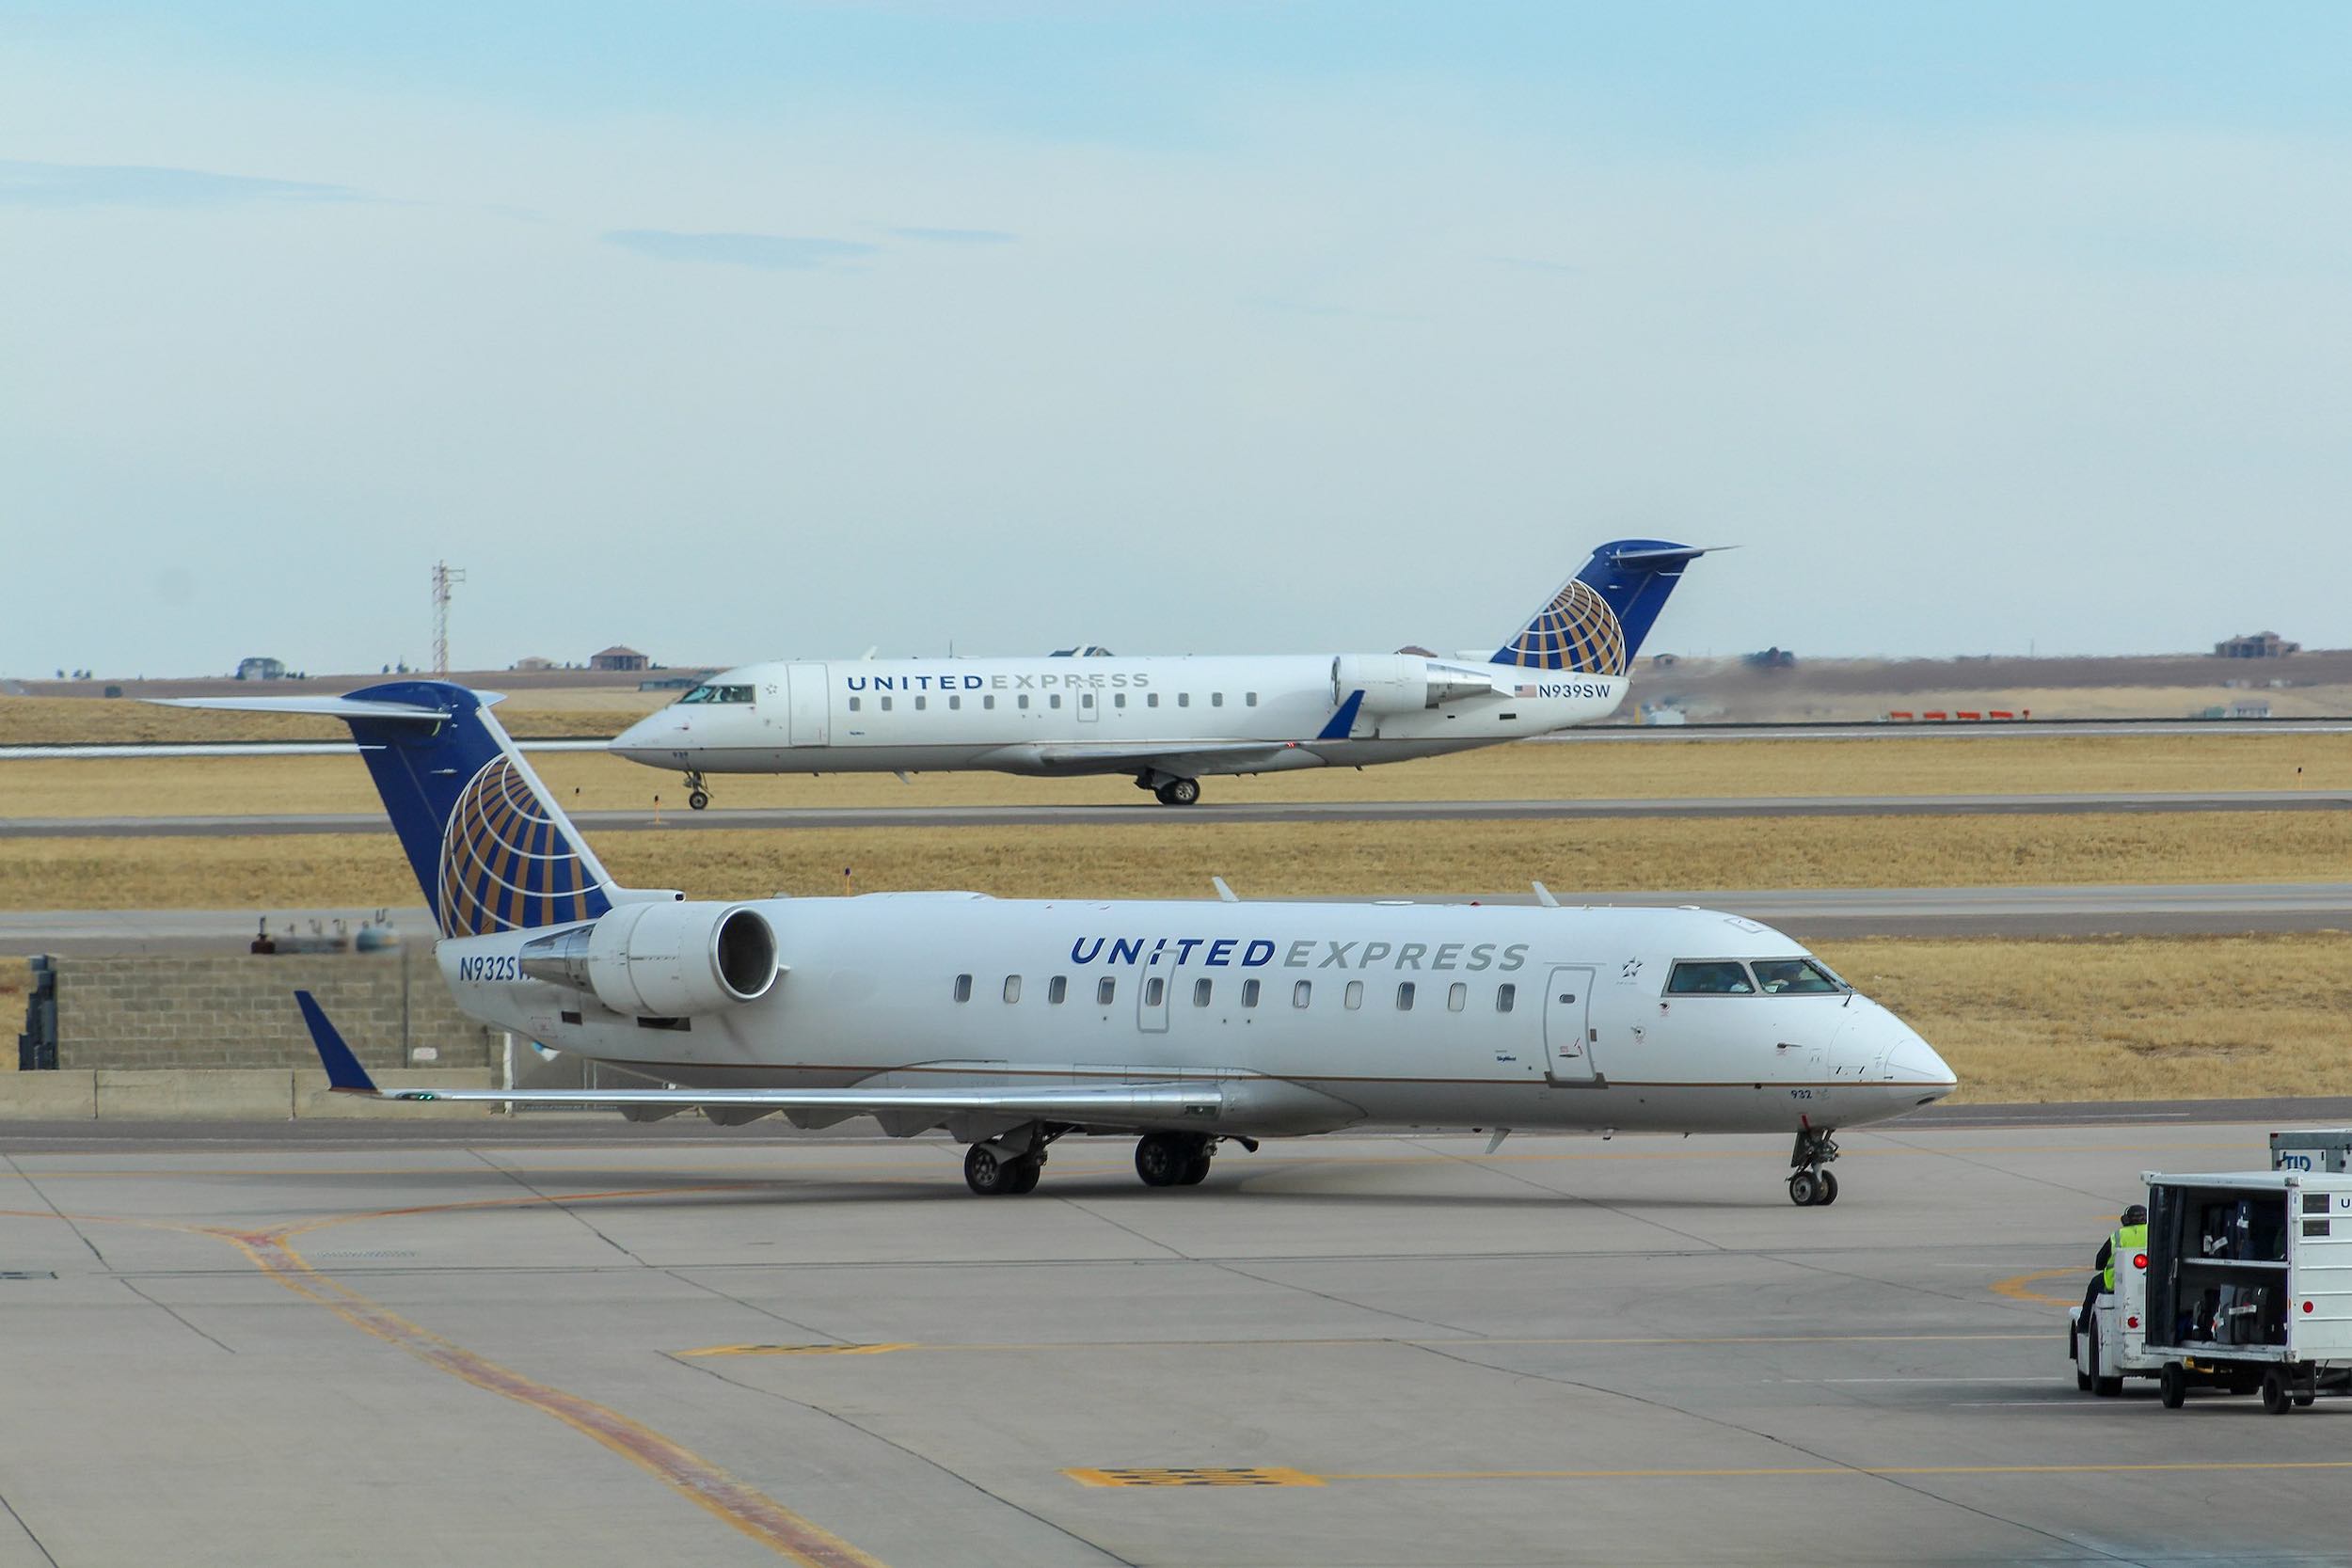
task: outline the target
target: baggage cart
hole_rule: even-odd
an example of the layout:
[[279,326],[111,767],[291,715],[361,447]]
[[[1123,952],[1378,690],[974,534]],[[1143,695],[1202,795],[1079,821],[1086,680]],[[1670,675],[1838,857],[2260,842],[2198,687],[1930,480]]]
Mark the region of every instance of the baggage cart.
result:
[[2310,1174],[2343,1174],[2352,1169],[2352,1128],[2278,1131],[2270,1134],[2271,1168],[2275,1171],[2289,1170]]
[[2352,1176],[2283,1171],[2190,1175],[2147,1174],[2149,1227],[2142,1283],[2143,1333],[2135,1360],[2155,1361],[2163,1404],[2177,1409],[2192,1389],[2212,1388],[2236,1394],[2258,1392],[2273,1415],[2310,1405],[2319,1394],[2352,1392]]

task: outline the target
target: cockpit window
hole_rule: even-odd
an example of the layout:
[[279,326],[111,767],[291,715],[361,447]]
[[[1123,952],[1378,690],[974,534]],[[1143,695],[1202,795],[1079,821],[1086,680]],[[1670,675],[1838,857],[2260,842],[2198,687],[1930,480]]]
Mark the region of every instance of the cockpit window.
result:
[[691,689],[677,700],[682,704],[733,704],[749,705],[754,703],[754,688],[750,685],[725,685],[705,684]]
[[1842,993],[1847,988],[1824,967],[1809,959],[1755,960],[1753,967],[1756,982],[1765,994],[1820,994]]
[[1754,994],[1755,989],[1744,966],[1737,961],[1724,960],[1679,961],[1673,966],[1667,987],[1668,994],[1701,994],[1740,995]]

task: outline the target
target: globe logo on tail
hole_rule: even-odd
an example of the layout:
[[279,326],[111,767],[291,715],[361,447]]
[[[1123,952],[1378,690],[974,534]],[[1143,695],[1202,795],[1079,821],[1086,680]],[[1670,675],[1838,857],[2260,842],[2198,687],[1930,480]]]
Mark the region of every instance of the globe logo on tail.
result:
[[1615,613],[1597,591],[1580,579],[1572,579],[1503,652],[1503,660],[1518,665],[1612,675],[1626,673],[1629,666],[1623,629]]
[[486,762],[460,794],[444,830],[437,882],[437,915],[444,937],[476,936],[590,918],[609,909],[609,900],[525,773],[506,755]]

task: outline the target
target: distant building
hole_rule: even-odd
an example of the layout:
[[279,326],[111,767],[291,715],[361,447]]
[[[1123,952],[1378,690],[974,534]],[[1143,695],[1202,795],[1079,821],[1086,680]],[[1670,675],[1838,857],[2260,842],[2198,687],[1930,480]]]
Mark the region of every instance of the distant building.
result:
[[283,662],[278,658],[265,657],[249,657],[240,660],[235,673],[235,679],[242,681],[272,681],[284,679],[286,672]]
[[1772,670],[1793,668],[1798,660],[1792,651],[1774,646],[1768,649],[1744,655],[1740,662],[1751,668]]
[[650,657],[624,645],[614,645],[591,656],[588,662],[590,670],[614,673],[644,672],[651,667]]
[[1652,656],[1653,668],[1660,669],[1673,668],[1680,662],[1680,656],[1671,653],[1659,653]]
[[555,668],[554,662],[545,657],[536,656],[528,656],[515,661],[511,668],[517,672],[545,672]]
[[2272,630],[2228,639],[2215,644],[2215,657],[2229,658],[2260,658],[2281,657],[2300,651],[2300,643],[2286,641]]

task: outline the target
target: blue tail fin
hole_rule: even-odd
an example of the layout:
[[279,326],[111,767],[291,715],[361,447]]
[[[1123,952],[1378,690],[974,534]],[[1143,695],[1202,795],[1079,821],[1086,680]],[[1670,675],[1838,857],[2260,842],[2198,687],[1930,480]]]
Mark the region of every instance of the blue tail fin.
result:
[[1493,656],[1494,663],[1610,675],[1626,673],[1687,563],[1714,547],[1694,547],[1658,540],[1628,539],[1610,542],[1597,548],[1584,566],[1546,603],[1520,632]]
[[347,721],[444,936],[470,936],[593,918],[610,910],[612,882],[474,691],[448,683],[401,680],[352,692],[351,701],[415,706],[429,721],[353,715]]
[[311,713],[342,718],[349,726],[443,936],[462,937],[586,920],[610,911],[619,891],[475,691],[446,682],[405,680],[380,684],[339,697],[150,699],[168,705]]

